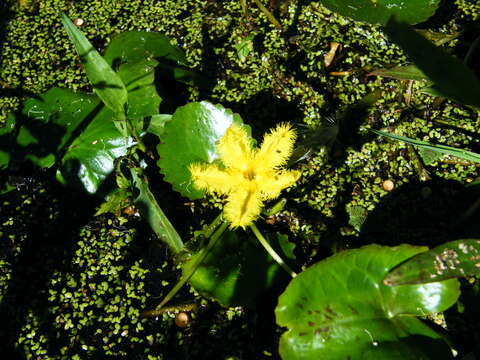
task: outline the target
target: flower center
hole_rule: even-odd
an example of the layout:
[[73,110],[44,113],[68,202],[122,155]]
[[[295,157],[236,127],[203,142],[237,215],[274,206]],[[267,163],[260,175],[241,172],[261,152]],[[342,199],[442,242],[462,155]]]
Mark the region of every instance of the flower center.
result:
[[251,181],[255,179],[256,175],[254,170],[253,169],[249,169],[245,171],[244,170],[243,177],[249,181]]

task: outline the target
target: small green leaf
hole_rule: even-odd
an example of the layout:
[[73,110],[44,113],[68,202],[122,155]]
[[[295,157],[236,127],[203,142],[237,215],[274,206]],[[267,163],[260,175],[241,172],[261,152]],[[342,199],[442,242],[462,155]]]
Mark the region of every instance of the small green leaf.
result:
[[451,353],[441,336],[415,317],[445,310],[454,304],[460,294],[458,280],[450,280],[423,285],[409,285],[394,287],[387,286],[382,282],[389,270],[403,261],[428,249],[407,245],[392,247],[384,247],[376,245],[370,245],[359,249],[343,251],[314,265],[294,278],[279,299],[278,305],[275,311],[278,325],[289,327],[288,331],[282,335],[280,342],[280,353],[283,359],[392,359],[392,355],[406,359],[439,359],[452,358]]
[[368,129],[371,131],[381,136],[387,137],[407,143],[411,144],[423,149],[457,157],[469,161],[476,162],[480,162],[480,154],[465,150],[443,145],[439,145],[431,144],[425,141],[421,141],[398,135],[382,131],[372,129]]
[[392,15],[396,16],[400,19],[410,24],[415,24],[426,20],[433,15],[438,6],[440,0],[417,0],[413,1],[395,0],[321,0],[321,3],[329,9],[340,14],[351,18],[355,20],[363,21],[374,24],[385,24]]
[[165,176],[165,180],[173,185],[174,190],[191,199],[197,199],[203,197],[204,191],[196,189],[193,185],[188,167],[191,163],[211,163],[218,159],[219,155],[216,148],[216,143],[224,134],[227,129],[233,123],[241,124],[242,120],[238,114],[234,114],[220,105],[216,105],[206,102],[194,102],[178,108],[172,116],[172,120],[166,123],[161,143],[157,148],[160,158],[158,165]]
[[120,211],[128,205],[128,199],[131,194],[127,189],[117,188],[107,195],[105,202],[102,203],[99,208],[93,216],[98,216],[105,213],[110,213],[120,215]]
[[[285,281],[289,278],[285,271],[278,265],[258,243],[255,237],[242,231],[233,231],[227,230],[223,234],[190,279],[190,284],[203,295],[214,299],[224,306],[254,306],[259,296],[264,293],[275,283],[281,280]],[[288,237],[277,233],[268,238],[269,242],[282,257],[292,259],[293,255],[292,248],[293,244],[288,242]],[[184,273],[188,273],[189,268],[199,254],[198,252],[182,266]]]
[[136,62],[142,61],[149,58],[170,60],[184,66],[188,66],[186,58],[183,52],[178,48],[172,45],[169,39],[165,35],[155,32],[135,31],[124,32],[114,37],[104,53],[104,60],[112,67],[116,61],[121,63]]
[[393,78],[399,80],[412,80],[419,81],[428,80],[428,77],[417,67],[413,65],[407,65],[405,66],[398,66],[391,68],[378,69],[373,71],[368,74],[368,76],[380,76],[389,78]]
[[158,204],[154,196],[150,190],[147,181],[139,172],[139,168],[131,168],[130,170],[133,180],[133,184],[138,191],[138,195],[134,200],[135,204],[138,208],[142,216],[150,225],[152,229],[163,242],[168,245],[171,250],[177,255],[183,248],[183,243],[179,235]]
[[235,47],[237,54],[238,57],[241,62],[244,62],[250,53],[253,49],[253,39],[256,35],[249,35],[236,44]]
[[388,285],[393,286],[408,284],[419,284],[440,281],[452,278],[470,276],[475,276],[480,274],[480,240],[468,239],[449,242],[436,247],[426,252],[416,255],[392,270],[385,278],[384,283]]
[[451,98],[468,105],[480,106],[480,82],[472,70],[471,70],[456,58],[446,53],[441,49],[435,46],[404,23],[392,17],[388,22],[386,29],[387,34],[406,52],[417,67],[430,79],[435,83],[435,88],[445,97]]
[[96,93],[106,106],[112,110],[119,118],[123,119],[124,115],[124,107],[127,102],[128,95],[125,86],[119,76],[115,73],[111,67],[91,44],[88,40],[75,26],[65,14],[62,14],[62,22],[84,65],[86,74]]
[[[134,144],[132,137],[125,137],[119,132],[114,123],[115,115],[110,109],[103,107],[87,127],[70,145],[61,161],[57,174],[57,178],[60,182],[83,187],[86,191],[93,194],[98,192],[103,183],[113,172],[116,159],[127,154],[128,148]],[[102,191],[108,193],[107,188]]]

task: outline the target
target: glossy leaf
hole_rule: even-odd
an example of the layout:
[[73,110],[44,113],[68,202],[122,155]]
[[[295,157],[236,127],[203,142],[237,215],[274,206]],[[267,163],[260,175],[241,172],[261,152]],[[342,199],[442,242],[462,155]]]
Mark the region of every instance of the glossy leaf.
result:
[[188,65],[185,55],[180,49],[172,45],[169,39],[164,35],[156,32],[136,31],[124,32],[114,37],[104,53],[104,58],[109,65],[113,66],[115,62],[125,63],[142,61],[149,58],[157,59],[161,58],[173,61],[181,65]]
[[119,67],[118,74],[126,86],[128,93],[128,105],[127,114],[128,120],[136,125],[138,132],[142,131],[144,126],[143,122],[144,118],[159,114],[159,107],[162,100],[156,90],[154,83],[154,70],[158,62],[152,59],[147,59],[142,61],[124,64]]
[[384,69],[378,69],[373,71],[368,74],[368,76],[380,76],[389,78],[393,78],[399,80],[413,80],[417,81],[428,80],[428,77],[417,67],[413,65],[408,65],[404,66],[397,66],[392,68]]
[[172,115],[170,114],[157,114],[159,115],[154,115],[150,118],[145,130],[148,134],[149,133],[153,134],[159,137],[163,134],[165,126],[166,123],[172,119]]
[[70,145],[61,161],[59,170],[57,173],[57,179],[61,182],[65,182],[83,187],[89,193],[96,193],[107,177],[113,173],[115,160],[120,157],[126,155],[128,148],[134,144],[133,140],[129,137],[125,137],[119,132],[114,123],[115,115],[110,109],[103,107],[93,120],[86,128]]
[[52,167],[66,147],[81,130],[80,125],[88,122],[100,103],[98,96],[78,93],[65,89],[53,88],[35,98],[28,99],[25,103],[20,116],[16,116],[16,122],[23,124],[20,128],[16,139],[17,147],[13,153],[19,160],[27,159],[39,167]]
[[198,162],[205,163],[211,163],[218,159],[219,155],[216,148],[216,143],[224,134],[227,128],[233,123],[241,124],[242,120],[238,114],[234,114],[220,105],[216,105],[206,102],[194,102],[178,108],[172,116],[172,120],[166,123],[162,137],[162,142],[157,148],[160,158],[158,164],[167,181],[173,185],[174,190],[191,199],[197,199],[203,197],[204,191],[196,189],[193,185],[188,167],[192,163]]
[[111,67],[97,51],[83,34],[76,27],[65,14],[62,14],[62,21],[69,37],[74,44],[84,66],[86,74],[96,93],[106,106],[116,114],[116,117],[124,118],[124,107],[127,102],[128,95],[125,86],[119,76],[115,73]]
[[385,359],[400,358],[405,359],[432,358],[439,359],[452,357],[447,345],[443,342],[442,337],[414,316],[423,316],[435,312],[442,311],[454,304],[460,294],[458,280],[450,280],[423,285],[410,285],[391,287],[384,285],[383,280],[388,271],[403,261],[428,249],[406,245],[391,247],[384,247],[376,245],[370,245],[359,249],[343,251],[312,266],[293,279],[285,291],[279,298],[279,303],[275,311],[278,325],[288,327],[288,331],[282,335],[280,342],[280,353],[283,359]]
[[468,239],[449,242],[436,247],[428,251],[417,255],[408,260],[392,270],[387,276],[384,281],[385,284],[392,286],[408,284],[418,284],[427,283],[444,280],[457,277],[475,276],[480,274],[480,240]]
[[147,180],[139,173],[139,169],[135,168],[129,169],[133,179],[133,184],[138,191],[138,195],[134,200],[135,204],[138,208],[142,216],[149,224],[161,241],[162,240],[177,255],[183,248],[183,243],[179,235],[158,204],[152,192],[150,191]]
[[422,149],[434,151],[435,152],[453,156],[469,161],[476,162],[480,162],[480,154],[469,151],[448,146],[435,144],[431,144],[425,141],[416,140],[404,136],[396,135],[392,133],[371,129],[369,130],[381,136],[387,137],[407,143],[418,147]]
[[[288,280],[288,275],[268,254],[258,243],[251,233],[246,233],[242,231],[236,231],[226,230],[202,263],[197,269],[189,281],[192,286],[204,296],[212,298],[225,306],[254,306],[259,296],[267,291],[275,282]],[[288,236],[276,234],[268,238],[269,244],[285,259],[293,259],[292,244],[288,242]],[[182,266],[184,272],[188,274],[189,268],[199,254],[196,254]]]
[[356,20],[362,21],[374,24],[385,24],[392,15],[396,16],[401,20],[411,24],[415,24],[426,20],[433,15],[438,6],[440,0],[417,0],[413,1],[397,0],[321,0],[322,4],[333,11]]
[[441,49],[437,47],[413,30],[406,24],[392,17],[386,26],[386,31],[391,38],[406,52],[417,67],[430,79],[435,83],[435,88],[444,96],[469,105],[480,106],[480,82],[474,73],[458,59],[446,53]]

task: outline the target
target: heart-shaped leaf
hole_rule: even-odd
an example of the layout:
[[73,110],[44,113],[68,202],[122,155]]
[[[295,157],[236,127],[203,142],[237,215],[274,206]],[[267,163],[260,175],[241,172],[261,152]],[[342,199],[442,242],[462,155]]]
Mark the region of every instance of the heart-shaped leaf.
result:
[[422,285],[410,285],[391,287],[384,285],[383,280],[388,271],[403,261],[428,249],[406,245],[391,247],[384,247],[376,245],[370,245],[359,249],[344,251],[314,265],[294,278],[279,299],[279,303],[275,311],[278,325],[290,328],[282,336],[280,342],[280,353],[283,359],[392,359],[392,355],[410,360],[415,353],[415,358],[432,358],[432,352],[440,351],[440,356],[434,358],[451,358],[451,354],[439,335],[415,316],[424,316],[433,312],[443,311],[455,303],[459,295],[459,284],[457,280],[450,280]]
[[321,0],[322,4],[333,11],[356,20],[362,21],[374,24],[385,24],[392,15],[410,24],[415,24],[426,20],[433,15],[438,6],[440,0],[417,0],[413,1],[397,0]]
[[242,120],[238,114],[234,114],[220,105],[216,105],[206,102],[194,102],[178,108],[172,116],[172,120],[166,123],[162,137],[162,142],[157,148],[160,158],[158,164],[167,181],[173,185],[174,190],[193,200],[204,196],[204,192],[195,188],[191,180],[191,175],[188,169],[189,165],[196,162],[203,163],[211,163],[218,159],[219,155],[216,148],[216,143],[224,134],[227,129],[233,123],[242,124]]
[[[266,292],[275,282],[288,280],[288,275],[268,254],[258,243],[255,237],[242,231],[235,231],[227,230],[223,234],[190,279],[190,284],[203,295],[214,299],[224,306],[254,306],[258,296]],[[268,237],[269,244],[285,259],[293,259],[292,249],[293,244],[288,241],[288,237],[278,233]],[[188,273],[191,265],[200,254],[196,254],[183,265],[183,272]]]
[[480,240],[468,239],[463,240],[457,240],[443,244],[413,257],[392,270],[384,280],[385,284],[393,286],[408,284],[416,284],[434,282],[457,277],[474,276],[480,274]]

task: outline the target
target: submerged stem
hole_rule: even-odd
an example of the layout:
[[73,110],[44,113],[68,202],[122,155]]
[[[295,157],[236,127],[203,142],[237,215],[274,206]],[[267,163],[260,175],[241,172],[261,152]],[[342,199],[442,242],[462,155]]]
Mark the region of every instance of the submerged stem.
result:
[[252,225],[249,225],[251,229],[261,244],[273,259],[286,271],[287,271],[292,278],[296,277],[297,275],[283,260],[275,251],[263,236],[254,223],[250,224]]
[[165,297],[162,301],[154,310],[158,311],[169,301],[170,301],[189,279],[192,277],[196,270],[201,264],[210,251],[215,245],[217,241],[221,236],[227,228],[228,223],[224,221],[220,226],[213,234],[210,239],[206,247],[201,250],[199,256],[195,259],[194,263],[190,266],[187,273],[184,273],[178,282],[170,291]]

